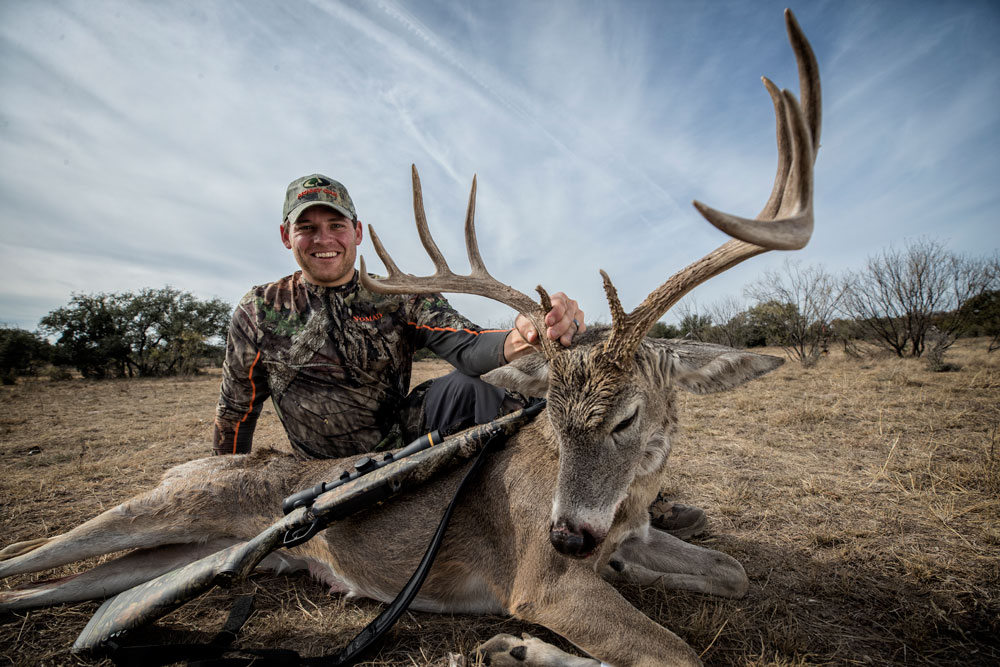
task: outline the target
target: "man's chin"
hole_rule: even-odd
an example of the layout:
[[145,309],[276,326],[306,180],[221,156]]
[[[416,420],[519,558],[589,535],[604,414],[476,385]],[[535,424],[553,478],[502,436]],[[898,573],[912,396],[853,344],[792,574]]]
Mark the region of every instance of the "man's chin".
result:
[[310,267],[303,270],[303,274],[307,281],[320,286],[337,286],[345,284],[349,282],[353,276],[353,268],[346,271],[342,270],[334,270],[328,267],[322,267],[322,270],[314,270]]

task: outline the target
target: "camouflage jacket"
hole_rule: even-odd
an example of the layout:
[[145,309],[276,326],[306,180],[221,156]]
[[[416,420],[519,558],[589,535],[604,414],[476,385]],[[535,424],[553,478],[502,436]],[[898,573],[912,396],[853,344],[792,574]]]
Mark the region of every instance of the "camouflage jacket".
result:
[[214,453],[249,453],[254,429],[263,402],[270,397],[295,453],[311,458],[329,458],[369,451],[400,428],[400,410],[408,389],[413,352],[425,346],[468,375],[480,375],[503,364],[503,343],[508,330],[483,331],[458,314],[441,295],[382,295],[369,292],[356,280],[337,288],[308,284],[298,272],[278,281],[253,288],[236,307],[230,327],[213,443]]

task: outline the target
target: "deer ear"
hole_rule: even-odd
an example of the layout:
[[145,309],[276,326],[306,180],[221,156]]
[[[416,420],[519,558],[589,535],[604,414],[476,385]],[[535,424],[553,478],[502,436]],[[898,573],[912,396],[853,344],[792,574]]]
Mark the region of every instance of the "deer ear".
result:
[[784,359],[775,356],[759,354],[719,345],[690,341],[670,340],[654,346],[661,358],[661,367],[668,371],[673,384],[693,393],[706,394],[729,390],[770,372],[784,363]]
[[547,394],[549,373],[548,363],[543,354],[528,354],[481,376],[483,380],[496,386],[522,394],[529,397],[543,397]]

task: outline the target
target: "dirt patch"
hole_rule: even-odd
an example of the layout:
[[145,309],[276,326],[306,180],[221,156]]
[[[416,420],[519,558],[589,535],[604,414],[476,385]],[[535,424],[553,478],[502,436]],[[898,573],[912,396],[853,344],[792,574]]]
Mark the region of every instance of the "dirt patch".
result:
[[[724,600],[693,594],[664,595],[632,586],[622,592],[649,616],[687,640],[709,665],[905,665],[996,664],[1000,657],[1000,451],[1000,356],[987,354],[985,341],[961,341],[949,355],[960,371],[931,374],[920,360],[880,359],[863,363],[834,354],[808,370],[791,363],[737,391],[711,396],[682,396],[681,417],[684,429],[675,446],[667,487],[678,499],[704,506],[712,520],[710,533],[699,542],[732,555],[744,564],[752,586],[743,600]],[[219,379],[217,373],[191,379],[50,382],[40,379],[2,388],[0,507],[4,544],[60,533],[156,482],[166,467],[208,454]],[[333,652],[382,609],[381,605],[331,596],[308,577],[255,576],[231,590],[216,590],[159,621],[154,640],[209,638],[221,627],[235,593],[255,591],[257,610],[238,641],[245,646],[284,646],[311,655]],[[441,616],[414,612],[404,615],[373,665],[441,665],[448,651],[467,651],[496,632],[530,632],[554,641],[544,629],[493,617]],[[0,616],[0,652],[11,665],[91,664],[70,655],[67,650],[98,605],[88,603]],[[288,449],[286,438],[268,403],[258,427],[256,442]],[[414,383],[447,372],[444,362],[422,362],[415,367]]]

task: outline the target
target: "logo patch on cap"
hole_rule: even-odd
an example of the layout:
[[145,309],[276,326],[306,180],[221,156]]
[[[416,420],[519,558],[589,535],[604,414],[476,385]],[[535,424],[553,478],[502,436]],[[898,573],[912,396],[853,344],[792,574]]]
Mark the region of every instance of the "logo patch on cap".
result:
[[323,178],[317,177],[313,177],[303,182],[301,187],[306,188],[312,188],[323,187],[331,185],[331,182]]

